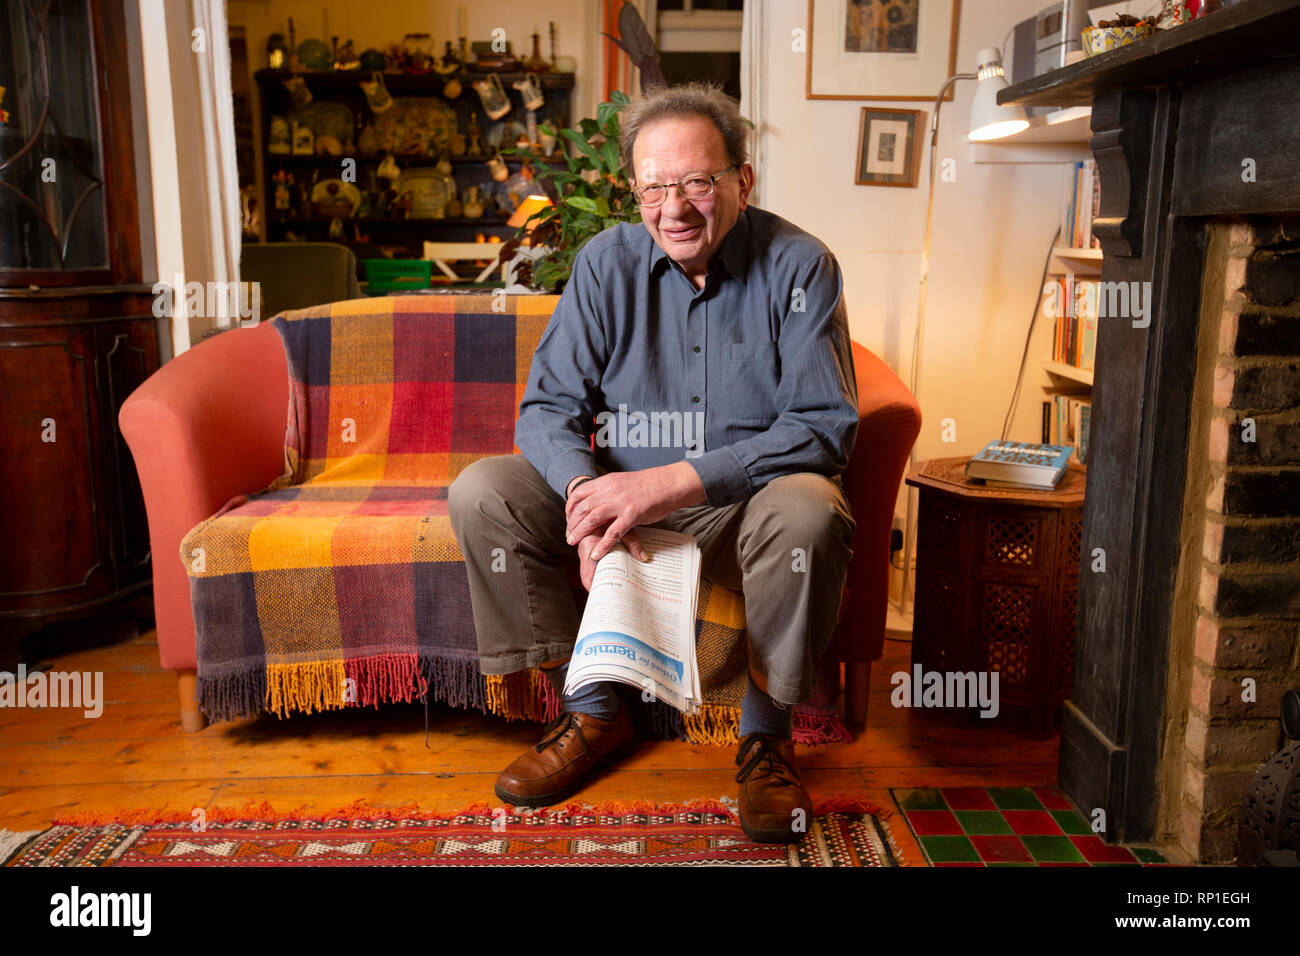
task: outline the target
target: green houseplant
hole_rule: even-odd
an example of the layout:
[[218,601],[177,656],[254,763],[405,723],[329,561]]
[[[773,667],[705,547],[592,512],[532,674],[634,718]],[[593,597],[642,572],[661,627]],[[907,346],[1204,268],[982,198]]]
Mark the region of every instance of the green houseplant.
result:
[[[551,293],[559,292],[571,274],[573,263],[582,246],[599,232],[623,222],[638,223],[641,217],[619,158],[619,111],[630,102],[623,92],[615,90],[610,101],[599,104],[596,119],[584,118],[577,129],[556,130],[545,123],[539,128],[545,135],[562,137],[573,145],[566,155],[567,169],[542,170],[537,176],[553,180],[558,202],[531,216],[515,237],[503,244],[498,261],[510,260],[526,235],[534,246],[547,246],[548,254],[534,262],[523,260],[516,271],[516,280],[525,286]],[[508,154],[524,152],[512,147],[501,151]]]
[[[538,220],[529,240],[535,246],[547,246],[548,254],[534,262],[522,261],[516,271],[516,281],[529,287],[551,293],[559,292],[571,274],[574,260],[584,244],[601,231],[623,222],[640,223],[640,213],[620,163],[620,111],[631,102],[625,92],[614,90],[609,101],[598,105],[596,120],[582,119],[578,130],[566,129],[557,133],[574,145],[566,153],[567,169],[539,173],[539,177],[552,179],[559,202],[530,217],[514,238],[503,244],[497,263],[505,262],[512,258],[534,220]],[[660,54],[635,5],[625,1],[618,18],[619,36],[601,33],[623,51],[640,71],[642,91],[666,84],[660,61]],[[540,129],[548,136],[558,135],[552,127],[544,124]],[[503,149],[502,153],[520,153],[519,149]]]

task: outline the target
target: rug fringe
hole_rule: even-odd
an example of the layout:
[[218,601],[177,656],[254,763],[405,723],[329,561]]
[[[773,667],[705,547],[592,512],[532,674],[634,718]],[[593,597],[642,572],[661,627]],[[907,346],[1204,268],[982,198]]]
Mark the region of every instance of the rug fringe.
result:
[[[717,799],[698,798],[682,802],[658,802],[650,800],[614,800],[593,804],[576,802],[529,810],[505,804],[473,803],[455,811],[423,810],[413,803],[391,807],[373,806],[361,797],[349,804],[326,811],[309,810],[302,804],[287,810],[277,810],[266,800],[248,801],[242,806],[201,808],[207,822],[230,822],[248,820],[268,822],[343,819],[376,819],[449,820],[464,816],[489,815],[499,807],[506,807],[515,813],[526,815],[574,815],[581,814],[611,816],[633,813],[715,812],[735,816],[735,808]],[[110,811],[85,811],[65,812],[52,819],[51,826],[69,826],[144,825],[166,823],[193,823],[197,818],[193,810],[162,810],[116,807]],[[883,818],[882,811],[870,801],[844,793],[814,799],[814,816],[832,813],[867,813]]]

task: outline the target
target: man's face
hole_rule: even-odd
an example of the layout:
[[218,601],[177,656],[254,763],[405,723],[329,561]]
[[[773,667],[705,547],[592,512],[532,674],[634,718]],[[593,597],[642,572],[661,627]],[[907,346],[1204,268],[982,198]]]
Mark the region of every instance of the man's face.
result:
[[[753,180],[752,166],[745,165],[717,179],[713,193],[702,200],[685,200],[675,186],[661,205],[640,208],[643,221],[655,242],[690,275],[702,282],[710,262],[746,205]],[[634,144],[632,181],[634,186],[676,182],[692,174],[712,175],[732,165],[727,155],[721,133],[711,122],[702,117],[662,119],[640,130]]]

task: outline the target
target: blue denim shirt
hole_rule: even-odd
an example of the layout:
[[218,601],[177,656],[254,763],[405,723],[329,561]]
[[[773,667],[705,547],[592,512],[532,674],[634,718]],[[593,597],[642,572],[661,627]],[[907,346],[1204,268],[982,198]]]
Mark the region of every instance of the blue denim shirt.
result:
[[705,286],[699,290],[640,224],[621,224],[594,237],[578,253],[571,276],[535,352],[516,427],[515,444],[561,498],[571,479],[603,470],[631,471],[687,460],[699,473],[709,506],[745,501],[772,479],[801,471],[837,476],[849,461],[858,425],[856,385],[841,275],[836,259],[822,242],[775,214],[750,206],[741,213],[710,265]]

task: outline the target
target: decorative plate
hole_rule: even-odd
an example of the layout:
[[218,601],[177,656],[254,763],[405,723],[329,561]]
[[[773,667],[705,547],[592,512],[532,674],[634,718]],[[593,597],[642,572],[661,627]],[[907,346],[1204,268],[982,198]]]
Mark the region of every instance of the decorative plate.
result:
[[458,131],[455,111],[442,98],[404,97],[395,100],[392,107],[374,118],[377,151],[400,155],[436,155],[448,146],[451,135]]

